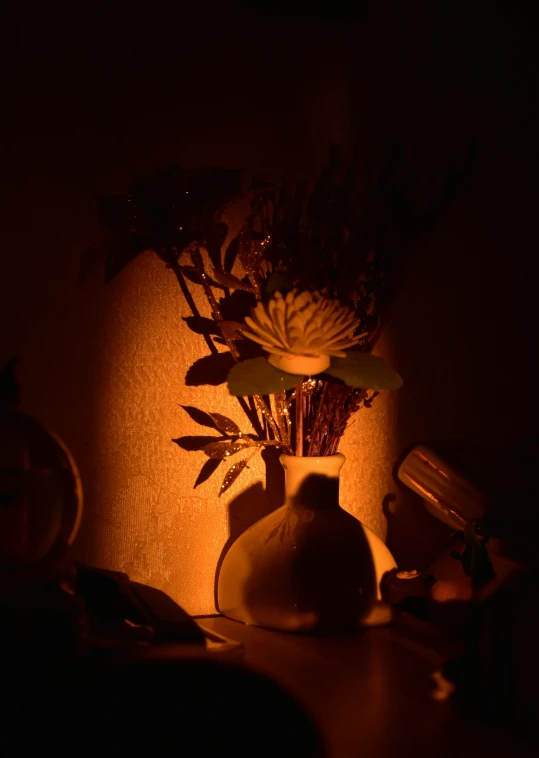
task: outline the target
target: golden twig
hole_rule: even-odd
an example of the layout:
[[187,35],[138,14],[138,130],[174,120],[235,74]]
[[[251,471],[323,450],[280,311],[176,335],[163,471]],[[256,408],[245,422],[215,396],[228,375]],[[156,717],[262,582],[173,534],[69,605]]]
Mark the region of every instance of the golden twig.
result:
[[301,380],[296,387],[296,456],[301,457],[303,456],[303,388],[302,390],[303,381]]

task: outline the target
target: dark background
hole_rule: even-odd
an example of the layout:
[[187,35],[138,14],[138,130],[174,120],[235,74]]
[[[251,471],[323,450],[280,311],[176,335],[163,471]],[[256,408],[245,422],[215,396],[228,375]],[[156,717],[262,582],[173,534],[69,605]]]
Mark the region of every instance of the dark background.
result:
[[[511,450],[528,449],[539,423],[537,342],[539,326],[537,240],[537,26],[519,2],[359,2],[348,16],[343,2],[305,14],[277,2],[261,11],[252,3],[110,3],[9,3],[0,11],[2,116],[0,120],[2,159],[0,313],[0,361],[18,355],[24,392],[23,407],[57,430],[75,452],[84,475],[91,448],[91,401],[98,389],[91,368],[92,347],[103,318],[99,298],[85,299],[78,278],[83,250],[100,239],[94,196],[99,192],[124,192],[131,175],[175,162],[185,166],[218,165],[261,173],[306,175],[319,169],[332,139],[363,155],[382,154],[391,140],[404,145],[408,163],[420,173],[438,172],[474,138],[479,150],[472,180],[429,237],[418,246],[394,305],[388,328],[393,362],[406,381],[399,395],[399,419],[394,431],[398,451],[416,442],[441,441],[485,459],[498,476]],[[409,567],[426,562],[441,537],[434,521],[420,510],[416,497],[402,498],[390,518],[389,535],[397,560]],[[535,489],[525,485],[525,495],[504,501],[504,518],[523,526],[535,523]]]

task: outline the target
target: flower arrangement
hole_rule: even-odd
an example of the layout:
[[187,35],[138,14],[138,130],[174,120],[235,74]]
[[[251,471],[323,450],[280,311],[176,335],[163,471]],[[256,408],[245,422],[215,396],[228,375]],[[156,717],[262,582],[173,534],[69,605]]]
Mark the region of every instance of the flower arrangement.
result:
[[[399,388],[402,379],[379,357],[371,355],[381,328],[383,313],[394,282],[397,258],[409,249],[421,230],[432,223],[455,188],[452,180],[419,211],[413,208],[391,170],[382,165],[377,181],[363,187],[354,169],[343,170],[337,151],[333,150],[328,167],[313,187],[256,185],[242,195],[248,209],[241,229],[225,248],[227,208],[239,197],[239,173],[218,168],[187,172],[177,168],[134,179],[127,196],[99,198],[101,219],[114,234],[113,244],[106,245],[106,276],[111,279],[142,250],[154,250],[174,274],[194,315],[186,319],[186,326],[204,337],[210,353],[194,362],[186,376],[186,385],[225,384],[240,404],[253,430],[246,432],[226,416],[183,405],[195,422],[220,432],[220,436],[180,437],[174,441],[185,451],[203,450],[207,457],[194,486],[206,481],[228,457],[236,459],[227,469],[220,488],[220,495],[236,481],[255,453],[271,446],[299,456],[325,456],[334,454],[354,413],[370,406],[380,390]],[[203,288],[210,315],[199,314],[191,293],[191,286]]]
[[[359,408],[359,402],[367,399],[366,390],[395,389],[401,385],[400,377],[380,358],[358,350],[350,350],[366,337],[367,333],[356,334],[361,322],[352,310],[318,292],[292,291],[283,296],[278,290],[267,303],[259,302],[246,319],[247,328],[240,329],[242,335],[258,343],[267,353],[266,357],[248,359],[237,364],[228,374],[228,388],[231,395],[280,394],[281,402],[275,405],[280,424],[283,448],[292,448],[297,456],[334,454],[350,418]],[[295,444],[291,445],[289,420],[292,403],[295,407]],[[288,398],[286,390],[294,390]],[[333,412],[336,424],[330,421]]]

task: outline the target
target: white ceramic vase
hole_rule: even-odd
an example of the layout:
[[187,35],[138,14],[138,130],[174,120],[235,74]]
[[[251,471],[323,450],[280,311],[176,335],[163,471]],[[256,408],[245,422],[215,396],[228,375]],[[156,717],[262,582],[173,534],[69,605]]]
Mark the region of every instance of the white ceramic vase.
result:
[[282,455],[280,459],[285,471],[286,503],[246,530],[230,548],[222,564],[218,579],[218,603],[220,612],[231,619],[271,629],[292,632],[347,630],[360,627],[385,625],[391,621],[391,609],[381,600],[380,583],[384,574],[397,566],[387,547],[376,535],[339,505],[340,471],[345,461],[344,454],[322,457],[299,457]]

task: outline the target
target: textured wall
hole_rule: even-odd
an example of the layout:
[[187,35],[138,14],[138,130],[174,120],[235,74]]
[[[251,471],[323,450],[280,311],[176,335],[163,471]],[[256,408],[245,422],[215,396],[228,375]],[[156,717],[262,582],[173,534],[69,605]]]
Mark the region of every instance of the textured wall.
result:
[[[86,508],[76,549],[78,557],[91,564],[126,570],[134,577],[162,587],[193,613],[213,612],[213,579],[219,556],[227,540],[283,500],[274,460],[267,494],[265,465],[260,458],[221,501],[217,499],[219,480],[215,477],[196,491],[192,487],[205,455],[181,451],[171,439],[200,430],[177,405],[183,403],[223,411],[239,421],[236,403],[220,391],[184,387],[185,370],[206,347],[180,320],[188,313],[173,275],[150,255],[141,257],[106,287],[98,270],[80,282],[78,269],[86,248],[100,239],[94,195],[98,192],[124,192],[132,175],[175,163],[185,166],[219,165],[264,175],[272,173],[314,174],[326,158],[329,141],[350,138],[350,59],[355,57],[356,35],[347,25],[262,22],[256,18],[208,18],[206,13],[188,20],[178,6],[176,17],[162,24],[156,16],[123,18],[74,27],[67,19],[25,15],[12,24],[12,46],[0,49],[0,76],[5,107],[1,126],[4,176],[0,206],[5,273],[0,279],[0,321],[10,326],[1,336],[0,361],[18,355],[24,409],[57,431],[73,452],[81,470]],[[345,498],[362,509],[381,535],[384,530],[379,505],[352,490],[370,474],[348,467]],[[383,402],[367,416],[373,428]],[[350,437],[360,432],[358,421]]]
[[[370,156],[388,138],[403,143],[416,170],[435,170],[436,159],[472,135],[478,140],[481,176],[472,193],[458,203],[423,248],[400,294],[385,338],[388,355],[406,379],[402,391],[383,397],[348,430],[342,449],[350,458],[343,471],[343,502],[383,536],[385,527],[380,500],[393,489],[391,467],[405,445],[439,439],[501,447],[538,427],[536,249],[537,164],[536,61],[528,39],[530,26],[485,2],[417,3],[379,3],[365,22],[306,24],[251,21],[200,17],[187,29],[181,2],[174,20],[141,15],[88,19],[71,29],[65,14],[29,13],[24,5],[16,22],[2,24],[0,35],[14,37],[0,51],[2,184],[1,192],[0,360],[19,356],[24,409],[55,429],[72,449],[81,469],[87,505],[77,551],[88,562],[125,568],[135,576],[165,587],[193,613],[212,609],[212,577],[223,543],[282,497],[274,467],[268,480],[259,462],[219,502],[214,478],[194,493],[191,489],[204,454],[179,451],[170,439],[199,430],[178,407],[179,401],[218,409],[225,395],[184,388],[183,377],[190,358],[204,345],[180,321],[186,310],[173,276],[150,256],[141,257],[106,288],[98,271],[82,283],[78,279],[80,259],[88,245],[99,240],[94,193],[124,191],[132,175],[168,164],[243,167],[255,173],[317,170],[332,138],[348,141]],[[388,523],[392,549],[405,567],[425,566],[439,547],[430,540],[434,520],[424,515],[417,498],[398,493],[395,518]],[[516,365],[507,356],[524,356]]]
[[[194,615],[214,612],[214,577],[218,559],[231,531],[236,536],[245,526],[283,502],[279,468],[269,465],[270,487],[266,491],[266,467],[260,455],[254,458],[249,468],[222,498],[217,497],[226,463],[205,483],[193,491],[194,481],[206,457],[203,452],[185,452],[171,441],[186,434],[212,434],[211,430],[197,425],[182,409],[179,403],[225,414],[247,431],[252,431],[236,400],[228,395],[225,387],[186,387],[183,380],[192,361],[208,353],[203,338],[191,332],[181,318],[191,314],[173,275],[153,253],[141,256],[106,288],[105,316],[95,360],[99,391],[93,412],[95,448],[94,477],[99,483],[88,502],[77,549],[80,557],[100,566],[125,571],[133,578],[162,588]],[[342,504],[383,537],[386,529],[380,504],[387,489],[393,454],[390,442],[390,400],[380,398],[373,409],[362,411],[347,434],[343,450],[349,459],[343,475]],[[192,287],[200,312],[210,314],[200,289]]]

